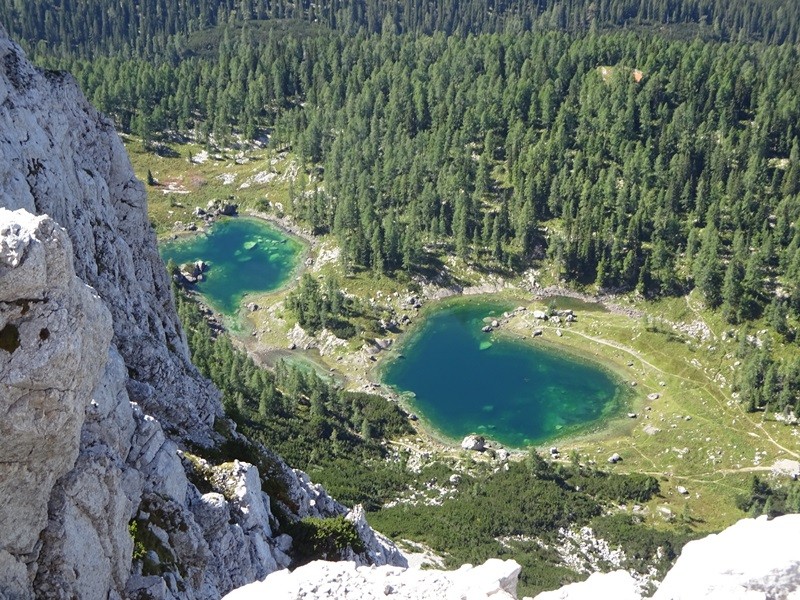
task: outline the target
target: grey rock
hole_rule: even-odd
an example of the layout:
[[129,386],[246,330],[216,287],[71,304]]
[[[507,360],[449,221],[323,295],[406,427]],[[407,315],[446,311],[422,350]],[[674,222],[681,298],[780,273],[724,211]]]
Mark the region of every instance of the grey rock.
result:
[[136,179],[125,150],[112,125],[85,100],[72,76],[39,72],[27,62],[21,49],[0,33],[0,145],[4,149],[0,156],[0,205],[12,209],[23,208],[32,214],[46,214],[66,230],[73,247],[72,256],[76,275],[97,292],[113,318],[114,343],[124,360],[131,380],[147,386],[129,385],[129,393],[145,412],[164,420],[201,445],[211,444],[213,419],[221,414],[218,392],[190,364],[186,341],[173,306],[169,281],[155,243],[155,235],[148,220],[144,185]]
[[356,557],[355,563],[365,565],[369,564],[376,565],[391,565],[397,567],[408,567],[408,563],[405,557],[390,540],[381,534],[371,529],[366,520],[365,511],[361,505],[356,505],[345,517],[348,521],[352,522],[366,548],[366,560]]
[[[78,457],[81,429],[92,392],[104,371],[111,334],[111,317],[97,296],[76,277],[70,259],[72,249],[67,233],[46,216],[36,217],[24,210],[11,211],[0,208],[0,329],[6,333],[0,346],[0,486],[4,496],[0,508],[0,549],[17,560],[27,562],[38,555],[40,534],[47,524],[49,499],[58,479],[70,471]],[[0,589],[4,588],[6,572],[16,582],[19,569],[0,570]]]
[[461,448],[466,450],[473,451],[483,451],[485,448],[485,437],[478,435],[469,435],[464,438],[461,443]]

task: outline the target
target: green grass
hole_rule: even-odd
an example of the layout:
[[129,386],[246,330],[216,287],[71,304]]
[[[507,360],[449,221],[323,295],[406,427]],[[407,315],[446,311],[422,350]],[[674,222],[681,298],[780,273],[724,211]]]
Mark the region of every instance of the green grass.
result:
[[205,207],[209,201],[217,199],[229,200],[240,205],[240,211],[249,210],[267,211],[277,216],[281,215],[280,205],[287,211],[293,193],[299,193],[304,188],[313,189],[313,184],[295,156],[266,149],[226,150],[206,152],[203,146],[193,143],[166,143],[160,146],[158,151],[145,151],[140,141],[127,136],[124,140],[137,177],[146,182],[148,169],[157,183],[152,186],[146,185],[150,217],[159,235],[171,234],[176,221],[202,223],[201,219],[193,217],[192,212],[196,206]]

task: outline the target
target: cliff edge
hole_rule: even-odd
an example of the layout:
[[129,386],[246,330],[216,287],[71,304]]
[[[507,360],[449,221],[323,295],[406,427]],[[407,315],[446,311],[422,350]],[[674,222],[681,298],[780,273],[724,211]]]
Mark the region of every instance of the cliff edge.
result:
[[[278,510],[284,523],[308,516],[327,517],[348,514],[348,510],[269,451],[249,443],[223,415],[218,391],[194,369],[147,214],[145,187],[135,178],[125,151],[110,122],[91,107],[69,75],[35,69],[0,28],[0,488],[4,497],[0,510],[0,598],[213,598],[289,565],[293,539],[279,533]],[[405,563],[394,545],[370,529],[357,511],[349,514],[368,550],[349,557],[361,564]],[[220,450],[224,445],[243,448],[260,469]],[[270,498],[261,487],[280,492]]]

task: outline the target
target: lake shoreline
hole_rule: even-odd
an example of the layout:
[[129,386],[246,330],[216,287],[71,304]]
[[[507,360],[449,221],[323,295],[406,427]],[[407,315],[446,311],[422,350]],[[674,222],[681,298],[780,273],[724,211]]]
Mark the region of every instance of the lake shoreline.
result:
[[[228,322],[234,322],[236,326],[231,329],[237,330],[248,325],[242,314],[250,296],[262,297],[276,293],[291,287],[293,281],[303,269],[310,251],[309,245],[305,239],[263,218],[249,215],[235,215],[216,218],[207,229],[199,229],[188,235],[161,240],[159,251],[163,261],[173,260],[179,264],[202,262],[211,265],[211,270],[219,269],[216,280],[212,279],[212,273],[203,274],[205,279],[197,283],[191,281],[184,287],[203,296],[204,302]],[[268,260],[258,259],[261,265],[269,265],[275,255],[279,260],[292,262],[291,269],[281,272],[282,268],[270,267],[264,274],[274,279],[265,290],[253,290],[243,289],[229,298],[214,298],[221,293],[202,288],[217,285],[223,285],[225,271],[235,267],[241,270],[246,267],[239,264],[231,257],[224,258],[216,257],[221,241],[211,244],[209,239],[216,233],[225,236],[215,228],[228,225],[235,227],[265,228],[264,232],[241,233],[242,239],[247,238],[243,247],[249,252],[265,252],[264,247],[249,239],[257,234],[270,238],[268,244],[273,247]],[[182,244],[210,244],[207,248],[181,249]],[[239,275],[234,281],[246,281],[246,277]]]
[[[346,386],[352,388],[365,380],[373,392],[383,396],[389,401],[397,402],[409,413],[421,413],[415,424],[418,434],[436,445],[455,449],[459,447],[461,440],[440,431],[409,399],[383,382],[383,372],[395,355],[400,354],[424,327],[428,319],[449,304],[474,301],[486,301],[506,303],[510,311],[516,305],[546,304],[548,299],[569,298],[600,307],[611,312],[635,318],[645,313],[617,304],[615,296],[597,296],[556,286],[526,290],[501,278],[497,284],[475,285],[456,290],[441,287],[434,295],[425,294],[428,299],[409,328],[397,335],[392,349],[381,353],[373,367],[366,370],[366,380],[342,364],[334,364],[337,376],[344,380]],[[230,326],[229,330],[238,337],[244,338],[249,332],[249,321],[244,307],[249,296],[255,296],[260,300],[284,293],[294,285],[292,279],[308,268],[307,258],[320,243],[320,238],[302,229],[288,219],[248,209],[245,214],[230,218],[257,220],[302,243],[304,250],[292,273],[280,287],[270,292],[251,292],[244,295],[237,311],[232,315],[220,313]],[[623,365],[600,356],[589,348],[573,345],[563,346],[553,339],[529,339],[520,331],[515,332],[502,326],[497,333],[502,336],[510,336],[530,347],[547,346],[548,350],[598,366],[613,374],[621,390],[626,377]],[[612,417],[601,417],[603,423],[591,425],[586,429],[553,437],[552,441],[570,443],[607,434],[613,427],[614,422],[621,420],[621,408]],[[277,351],[282,355],[291,353],[280,346],[251,342],[248,338],[244,345],[263,358]],[[516,453],[525,452],[525,446],[514,446],[495,442],[493,446],[506,448]],[[329,364],[321,357],[316,360],[305,356],[322,370]],[[185,236],[208,234],[207,230],[190,232]],[[541,447],[549,443],[549,439],[533,445]],[[484,437],[491,441],[491,432],[483,432]]]
[[[601,359],[589,350],[581,351],[571,346],[564,346],[552,340],[544,340],[539,336],[532,338],[521,331],[519,327],[511,327],[510,323],[532,314],[534,308],[538,309],[536,298],[532,306],[529,298],[524,298],[519,294],[484,294],[473,296],[450,296],[443,300],[432,302],[423,308],[412,326],[401,334],[393,348],[385,353],[378,364],[369,371],[370,379],[379,382],[379,393],[399,403],[408,413],[416,413],[421,419],[417,425],[427,437],[432,437],[434,441],[452,446],[459,446],[463,435],[454,436],[437,427],[413,398],[387,381],[388,369],[399,367],[397,363],[411,345],[417,342],[429,319],[452,307],[468,312],[470,305],[477,306],[487,303],[487,310],[498,323],[491,333],[502,340],[522,345],[532,351],[547,354],[551,360],[569,362],[574,367],[602,372],[604,378],[614,385],[613,397],[608,399],[598,415],[589,419],[587,423],[566,423],[564,433],[556,432],[541,434],[532,433],[536,438],[530,444],[505,441],[493,437],[491,429],[468,432],[463,434],[475,433],[495,441],[497,446],[521,452],[530,447],[545,447],[551,443],[592,437],[610,428],[614,422],[624,422],[624,414],[633,402],[632,393],[626,385],[628,377],[621,365]],[[560,419],[557,409],[549,418]],[[474,341],[479,341],[483,338],[479,332]],[[510,431],[505,436],[521,435]],[[513,308],[521,305],[525,308],[521,310]]]

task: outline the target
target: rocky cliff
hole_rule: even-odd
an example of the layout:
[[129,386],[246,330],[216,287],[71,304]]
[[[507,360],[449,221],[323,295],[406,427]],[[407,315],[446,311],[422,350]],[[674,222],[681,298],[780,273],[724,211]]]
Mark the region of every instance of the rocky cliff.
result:
[[[288,565],[292,539],[276,533],[276,507],[284,520],[347,514],[347,510],[279,458],[243,439],[223,416],[218,392],[192,366],[147,214],[144,187],[135,178],[124,149],[111,124],[88,104],[69,75],[36,70],[0,29],[0,491],[0,598],[213,598]],[[403,557],[388,541],[368,528],[359,512],[350,515],[368,550],[351,558],[363,564],[403,563]],[[237,460],[236,449],[243,449],[260,468]]]

